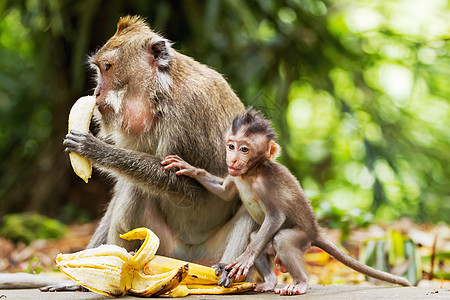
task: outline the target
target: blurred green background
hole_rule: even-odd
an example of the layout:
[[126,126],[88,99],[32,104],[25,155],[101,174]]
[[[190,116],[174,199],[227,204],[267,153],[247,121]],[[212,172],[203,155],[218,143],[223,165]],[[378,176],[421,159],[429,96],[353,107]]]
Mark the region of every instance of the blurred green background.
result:
[[334,227],[349,224],[360,226],[372,222],[389,222],[406,215],[419,222],[450,222],[450,3],[445,0],[395,0],[377,1],[327,0],[251,1],[229,0],[194,1],[44,0],[0,1],[0,217],[15,212],[36,211],[64,222],[85,222],[99,217],[110,196],[111,183],[97,172],[87,185],[72,172],[67,155],[63,153],[62,140],[67,130],[67,118],[70,107],[79,96],[92,94],[95,84],[86,65],[86,58],[114,34],[119,17],[128,14],[143,15],[155,30],[174,42],[174,48],[223,73],[244,103],[262,110],[275,123],[283,151],[281,160],[300,180],[324,225]]

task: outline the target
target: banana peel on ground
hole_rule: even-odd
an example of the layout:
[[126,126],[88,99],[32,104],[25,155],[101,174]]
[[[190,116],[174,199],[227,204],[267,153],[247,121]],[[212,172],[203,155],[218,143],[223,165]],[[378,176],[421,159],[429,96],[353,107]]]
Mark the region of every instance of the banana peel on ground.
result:
[[159,246],[159,239],[153,232],[146,228],[138,228],[119,236],[127,240],[145,239],[143,243],[135,255],[129,254],[124,248],[114,245],[102,245],[96,248],[88,249],[72,254],[59,254],[56,259],[56,264],[59,269],[78,284],[100,294],[117,297],[127,294],[131,294],[143,297],[153,297],[157,296],[172,297],[182,297],[191,294],[221,294],[238,293],[253,290],[257,284],[245,282],[234,283],[228,288],[222,287],[217,284],[218,278],[215,274],[214,269],[196,264],[161,256],[154,256]]
[[[214,285],[218,283],[219,277],[215,275],[215,269],[198,264],[193,263],[189,263],[189,273],[183,281],[183,284],[190,285]],[[187,262],[180,260],[163,256],[155,255],[154,258],[147,262],[143,270],[145,274],[150,275],[158,274],[168,272],[178,268],[181,264],[185,264]],[[245,280],[242,279],[234,282],[242,282]]]
[[[244,282],[243,279],[233,283],[228,288],[218,285],[219,277],[215,275],[215,269],[194,263],[189,263],[189,272],[185,279],[180,284],[177,288],[173,290],[165,296],[172,297],[179,297],[189,295],[199,295],[212,294],[210,295],[240,293],[253,290],[257,285],[254,283]],[[145,274],[151,275],[173,271],[181,264],[186,263],[186,262],[168,257],[156,255],[155,257],[146,264],[143,270]]]

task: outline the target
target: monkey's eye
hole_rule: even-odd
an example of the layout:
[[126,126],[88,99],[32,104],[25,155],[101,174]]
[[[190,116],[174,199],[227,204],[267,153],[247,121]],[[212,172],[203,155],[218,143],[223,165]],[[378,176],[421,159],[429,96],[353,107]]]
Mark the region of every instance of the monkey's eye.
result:
[[242,146],[240,149],[240,151],[244,153],[248,153],[249,152],[249,148],[245,146]]
[[105,66],[105,70],[108,71],[112,66],[112,64],[108,63],[106,63]]
[[228,149],[230,150],[234,150],[235,148],[236,147],[232,144],[228,144]]

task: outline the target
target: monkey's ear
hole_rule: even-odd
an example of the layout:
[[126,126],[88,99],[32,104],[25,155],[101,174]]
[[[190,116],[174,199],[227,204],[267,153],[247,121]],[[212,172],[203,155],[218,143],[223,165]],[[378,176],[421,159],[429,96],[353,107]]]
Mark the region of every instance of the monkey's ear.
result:
[[281,148],[276,142],[272,141],[271,141],[269,145],[269,147],[267,157],[269,160],[273,161],[279,156],[281,149]]
[[150,40],[147,46],[150,57],[151,62],[156,62],[156,64],[160,70],[166,70],[169,66],[170,61],[169,48],[168,42],[165,40],[154,41]]

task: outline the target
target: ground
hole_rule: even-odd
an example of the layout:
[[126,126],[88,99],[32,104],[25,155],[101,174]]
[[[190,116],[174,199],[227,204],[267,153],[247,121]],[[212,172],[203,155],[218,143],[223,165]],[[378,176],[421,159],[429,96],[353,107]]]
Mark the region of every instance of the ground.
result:
[[[309,276],[310,287],[305,295],[294,296],[295,299],[417,299],[450,299],[450,281],[431,276],[429,262],[422,264],[423,272],[423,279],[418,282],[418,286],[409,288],[385,285],[377,286],[370,284],[363,275],[344,266],[317,248],[314,248],[305,255],[305,261]],[[55,277],[62,277],[61,272],[55,272],[54,259],[58,253],[70,253],[84,249],[90,238],[95,227],[94,223],[80,226],[71,226],[68,235],[63,239],[52,241],[36,241],[29,245],[19,243],[15,244],[0,237],[0,273],[9,272],[22,272],[26,270],[36,273],[37,269],[42,269],[42,273]],[[421,256],[430,255],[434,241],[438,241],[437,252],[447,253],[450,245],[448,225],[443,225],[431,227],[416,225],[410,222],[400,221],[395,226],[391,224],[390,228],[395,228],[411,237],[420,248]],[[90,292],[86,293],[73,292],[43,293],[37,289],[17,290],[0,290],[0,299],[110,299],[112,298]],[[385,235],[385,228],[373,225],[366,229],[354,229],[346,243],[345,247],[353,257],[357,257],[357,251],[362,242],[368,237],[376,237]],[[258,294],[253,292],[240,295],[217,295],[189,296],[188,299],[234,299],[238,297],[242,299],[277,299],[278,295],[271,293]],[[328,230],[328,236],[334,243],[339,243],[340,232],[336,230]],[[442,264],[435,263],[434,269],[448,271],[447,260],[442,260]],[[288,283],[292,280],[288,274],[278,274],[279,283]],[[130,299],[135,297],[128,296],[120,299]],[[433,278],[430,280],[424,279],[425,277]]]
[[[306,294],[297,296],[287,296],[287,299],[299,299],[306,300],[311,299],[318,300],[359,299],[422,299],[450,299],[450,286],[436,288],[428,287],[403,287],[381,286],[365,286],[343,285],[314,285],[309,287]],[[12,300],[41,299],[58,300],[56,299],[73,300],[83,299],[92,300],[114,299],[113,298],[89,292],[71,292],[43,293],[36,289],[29,289],[25,290],[0,290],[0,299]],[[183,299],[204,299],[213,300],[218,299],[223,300],[239,298],[243,300],[250,299],[279,299],[280,296],[273,293],[247,293],[238,295],[204,295],[198,296],[192,295]],[[127,296],[119,299],[143,299],[141,298]]]

